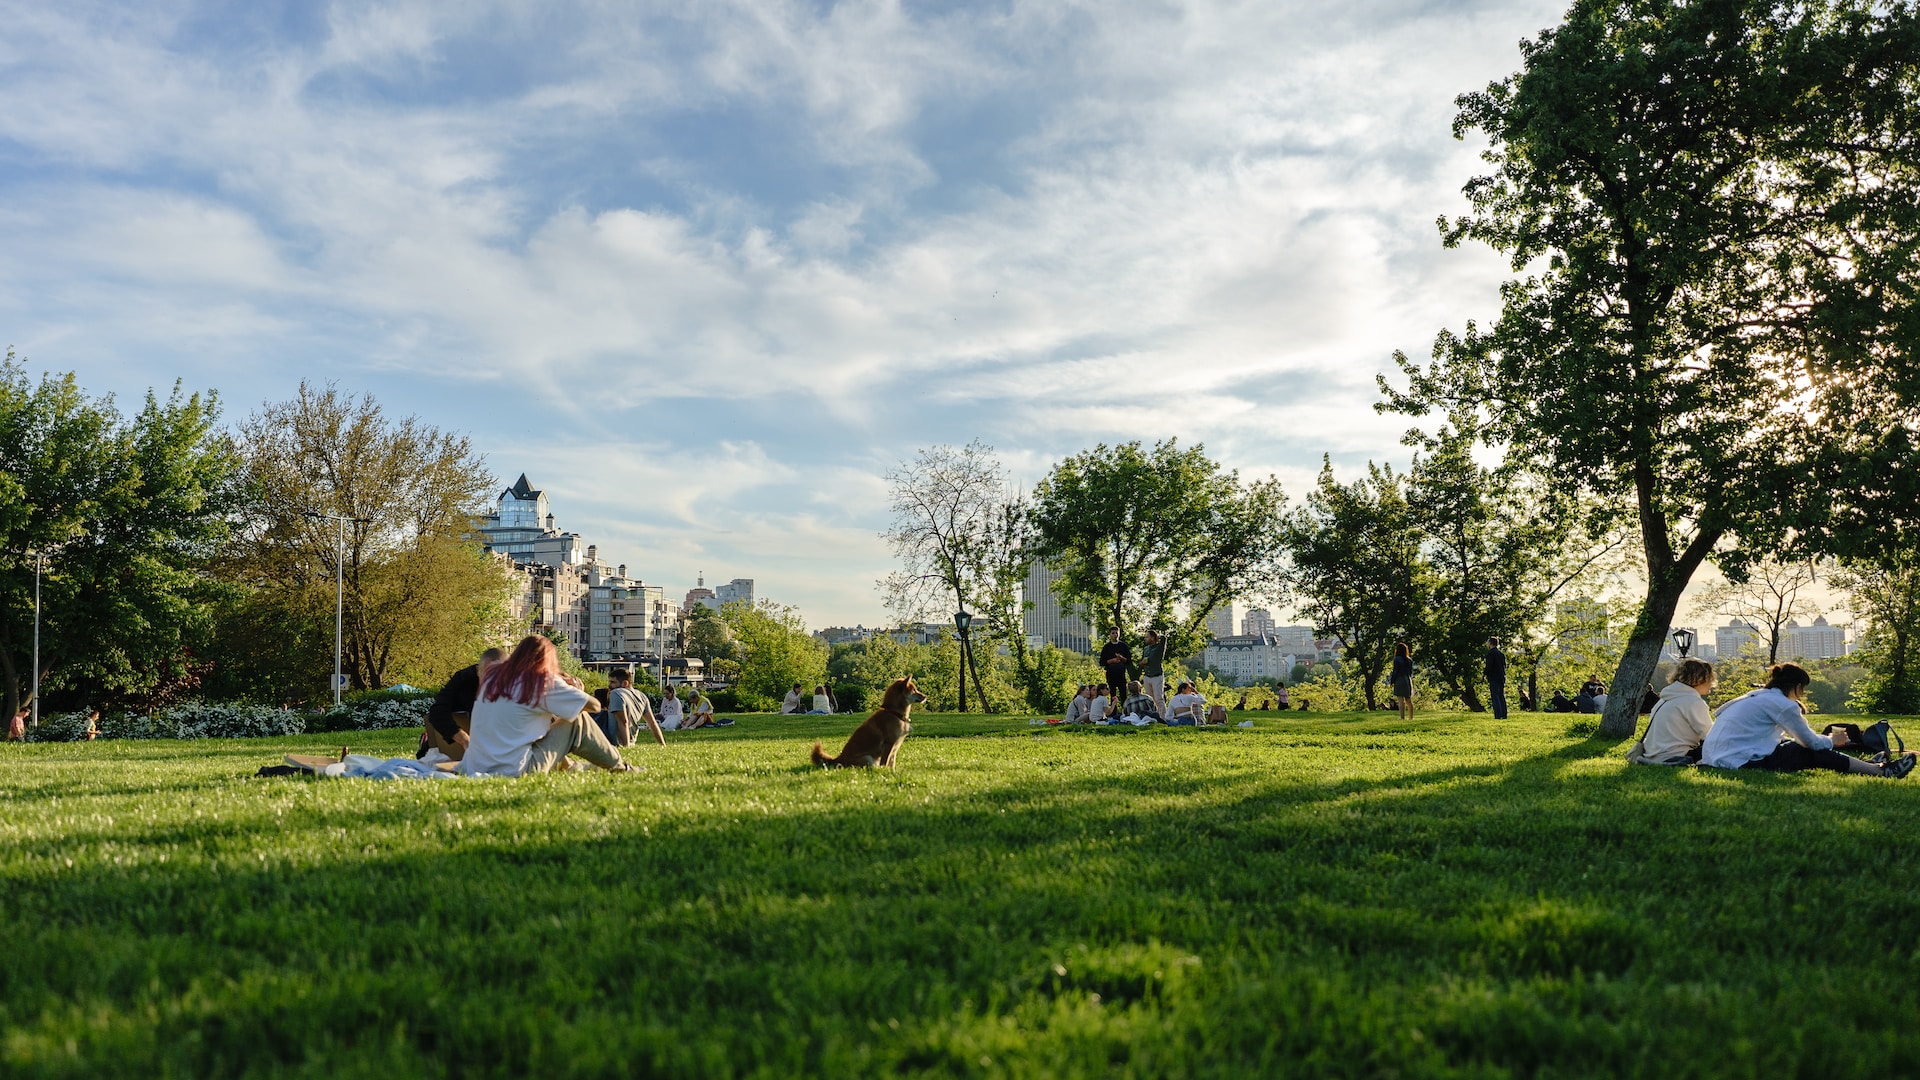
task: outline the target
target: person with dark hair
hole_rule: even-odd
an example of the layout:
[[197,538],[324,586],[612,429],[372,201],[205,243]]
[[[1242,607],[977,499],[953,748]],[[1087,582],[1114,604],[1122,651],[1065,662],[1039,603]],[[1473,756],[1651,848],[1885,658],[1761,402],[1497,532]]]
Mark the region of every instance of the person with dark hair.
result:
[[1403,641],[1395,644],[1391,672],[1391,686],[1398,708],[1399,715],[1402,720],[1411,720],[1413,716],[1412,689],[1413,665],[1408,644]]
[[1108,700],[1116,702],[1123,700],[1127,679],[1128,668],[1132,661],[1130,649],[1124,640],[1121,630],[1116,626],[1110,631],[1107,643],[1103,647],[1099,656],[1099,661],[1105,673]]
[[1818,769],[1902,778],[1914,769],[1916,757],[1912,752],[1890,757],[1883,763],[1868,762],[1839,752],[1849,738],[1844,729],[1836,729],[1832,737],[1814,732],[1805,719],[1804,704],[1811,676],[1798,664],[1784,663],[1771,667],[1766,685],[1723,705],[1702,745],[1701,765],[1732,769],[1749,768],[1786,772]]
[[1542,711],[1546,712],[1561,713],[1573,712],[1576,708],[1574,701],[1568,699],[1563,690],[1556,690],[1548,703]]
[[485,671],[505,657],[505,651],[497,647],[485,650],[476,664],[456,671],[436,695],[426,715],[425,726],[415,757],[422,760],[430,751],[437,750],[446,760],[459,761],[464,756],[470,735],[461,725],[473,709]]
[[572,679],[562,674],[554,644],[542,635],[531,635],[522,640],[507,658],[487,670],[471,713],[469,745],[458,769],[463,775],[509,777],[552,771],[571,755],[612,772],[633,772],[588,713],[598,704]]
[[616,737],[611,740],[616,747],[632,745],[635,731],[642,721],[647,725],[659,745],[665,746],[664,735],[647,698],[633,689],[633,673],[628,668],[615,668],[610,673],[609,710],[613,718],[612,726]]
[[1484,661],[1484,673],[1489,692],[1490,704],[1495,719],[1506,719],[1508,715],[1508,704],[1506,694],[1507,662],[1498,637],[1490,637],[1487,642],[1487,649]]

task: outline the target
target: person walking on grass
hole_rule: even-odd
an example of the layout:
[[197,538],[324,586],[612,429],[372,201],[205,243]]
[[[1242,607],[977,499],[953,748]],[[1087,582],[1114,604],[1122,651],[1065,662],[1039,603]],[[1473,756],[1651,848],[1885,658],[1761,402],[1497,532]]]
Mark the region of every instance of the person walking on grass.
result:
[[573,679],[561,673],[557,653],[551,641],[542,635],[529,635],[502,662],[488,670],[470,717],[470,742],[457,770],[465,776],[515,777],[567,767],[563,764],[570,755],[612,772],[632,772],[589,714],[598,703]]
[[1506,694],[1507,664],[1498,637],[1489,637],[1487,644],[1487,650],[1484,663],[1484,673],[1488,689],[1494,719],[1503,720],[1508,717],[1508,704]]
[[1130,649],[1124,640],[1120,628],[1116,626],[1110,631],[1107,642],[1102,648],[1099,659],[1106,676],[1106,697],[1111,701],[1122,700],[1125,691],[1128,669],[1132,661]]
[[1396,700],[1400,718],[1407,721],[1413,718],[1412,688],[1413,668],[1409,646],[1404,641],[1395,644],[1390,677],[1392,692]]
[[1896,778],[1906,777],[1915,767],[1916,755],[1911,752],[1888,757],[1882,762],[1868,762],[1839,752],[1849,742],[1845,729],[1836,729],[1831,736],[1813,732],[1805,719],[1804,704],[1811,676],[1798,664],[1784,663],[1772,666],[1765,686],[1722,705],[1702,744],[1700,763],[1711,767],[1789,772],[1819,769]]

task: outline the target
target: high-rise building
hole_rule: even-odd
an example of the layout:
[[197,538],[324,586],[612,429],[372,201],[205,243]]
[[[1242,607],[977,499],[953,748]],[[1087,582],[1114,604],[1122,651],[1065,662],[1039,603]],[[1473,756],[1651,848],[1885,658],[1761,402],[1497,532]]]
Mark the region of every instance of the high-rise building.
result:
[[1846,628],[1831,626],[1823,616],[1818,616],[1812,624],[1804,627],[1791,620],[1782,629],[1782,638],[1779,659],[1831,659],[1846,655]]
[[1211,635],[1217,639],[1233,637],[1235,626],[1235,606],[1230,600],[1215,608],[1207,617],[1206,626]]
[[553,567],[576,566],[585,560],[581,534],[557,530],[545,490],[533,489],[524,472],[514,484],[499,495],[495,512],[475,520],[473,531],[486,550],[505,554],[521,565],[535,564]]
[[726,584],[717,586],[715,592],[717,601],[722,605],[740,600],[750,606],[755,602],[754,579],[735,578]]
[[1734,618],[1726,625],[1715,629],[1714,639],[1717,655],[1721,658],[1731,658],[1749,646],[1765,649],[1765,637],[1756,625],[1744,620]]
[[1063,604],[1050,587],[1059,579],[1060,573],[1037,559],[1030,569],[1023,592],[1023,598],[1028,606],[1023,618],[1023,630],[1030,639],[1037,638],[1056,647],[1084,653],[1091,651],[1091,630],[1083,614],[1070,604]]
[[1242,636],[1264,635],[1274,630],[1274,620],[1268,610],[1263,608],[1255,608],[1249,610],[1242,621]]
[[683,613],[691,613],[696,605],[701,605],[717,611],[721,604],[716,593],[704,586],[704,573],[697,576],[697,584],[695,588],[688,590],[682,604]]

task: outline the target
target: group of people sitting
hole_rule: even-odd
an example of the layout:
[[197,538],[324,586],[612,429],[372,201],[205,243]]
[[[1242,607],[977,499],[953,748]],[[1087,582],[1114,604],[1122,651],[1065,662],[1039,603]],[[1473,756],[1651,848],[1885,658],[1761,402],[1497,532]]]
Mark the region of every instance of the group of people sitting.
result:
[[1225,723],[1224,708],[1210,705],[1192,682],[1182,681],[1163,708],[1138,680],[1126,682],[1124,697],[1114,688],[1098,683],[1081,685],[1070,701],[1062,723],[1071,723],[1146,726],[1153,723],[1163,723],[1172,726],[1200,726],[1209,723]]
[[429,764],[452,762],[454,771],[470,776],[516,776],[569,769],[573,759],[614,772],[634,771],[620,756],[619,748],[633,744],[634,734],[644,726],[660,745],[665,745],[664,732],[732,723],[714,718],[711,701],[694,689],[683,703],[675,686],[665,688],[657,715],[648,696],[634,689],[631,672],[620,668],[610,673],[608,689],[589,693],[579,680],[562,672],[554,643],[542,635],[528,635],[511,651],[488,649],[476,664],[455,673],[434,697],[415,758]]
[[830,692],[825,685],[816,685],[813,689],[810,703],[803,693],[803,684],[796,682],[783,700],[780,712],[784,715],[834,715],[837,711]]
[[[1604,713],[1609,699],[1605,683],[1597,676],[1590,676],[1576,696],[1570,697],[1558,689],[1540,711],[1545,712],[1596,714]],[[1653,708],[1658,696],[1649,684],[1640,704],[1640,712],[1644,713]],[[1523,693],[1523,708],[1530,706]]]
[[1723,704],[1716,715],[1705,700],[1718,681],[1711,663],[1689,657],[1679,662],[1652,711],[1645,734],[1629,751],[1629,761],[1638,764],[1682,765],[1695,764],[1728,769],[1746,768],[1782,772],[1822,769],[1902,779],[1915,768],[1916,754],[1882,752],[1867,760],[1839,752],[1851,742],[1845,725],[1829,725],[1825,732],[1815,732],[1807,722],[1805,704],[1811,677],[1805,669],[1789,662],[1772,666],[1764,686]]

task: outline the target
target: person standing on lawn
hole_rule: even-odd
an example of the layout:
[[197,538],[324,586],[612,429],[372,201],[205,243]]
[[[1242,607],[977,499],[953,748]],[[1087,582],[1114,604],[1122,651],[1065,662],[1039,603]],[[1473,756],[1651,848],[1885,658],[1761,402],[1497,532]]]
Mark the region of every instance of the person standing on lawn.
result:
[[1872,763],[1838,752],[1849,743],[1845,729],[1836,729],[1831,737],[1812,731],[1805,718],[1804,703],[1811,676],[1797,664],[1783,663],[1771,667],[1766,685],[1722,706],[1701,747],[1701,765],[1731,769],[1751,768],[1780,772],[1826,769],[1838,772],[1903,778],[1914,769],[1916,757],[1912,752],[1890,757],[1883,763]]
[[1498,637],[1489,637],[1487,644],[1487,650],[1484,663],[1484,671],[1494,718],[1505,720],[1508,716],[1508,704],[1506,694],[1507,664]]
[[616,733],[615,746],[632,746],[634,730],[642,720],[651,731],[659,745],[665,746],[664,735],[647,698],[633,689],[633,678],[631,670],[617,667],[610,675],[611,682],[609,711],[614,718],[613,725]]
[[1391,688],[1397,704],[1400,718],[1405,721],[1413,718],[1412,690],[1413,665],[1408,644],[1400,641],[1395,646],[1391,672]]
[[1129,666],[1132,660],[1130,649],[1124,640],[1120,628],[1116,626],[1110,631],[1107,643],[1102,648],[1099,659],[1106,674],[1107,697],[1111,700],[1121,700],[1124,694]]
[[1165,681],[1163,667],[1165,656],[1165,642],[1158,629],[1150,628],[1146,631],[1141,670],[1143,687],[1147,695],[1153,699],[1156,711],[1164,715],[1165,707]]
[[574,680],[562,674],[554,644],[542,635],[529,635],[504,660],[488,669],[471,713],[469,745],[457,771],[466,776],[514,777],[552,771],[571,755],[612,772],[632,772],[588,713],[598,703]]

